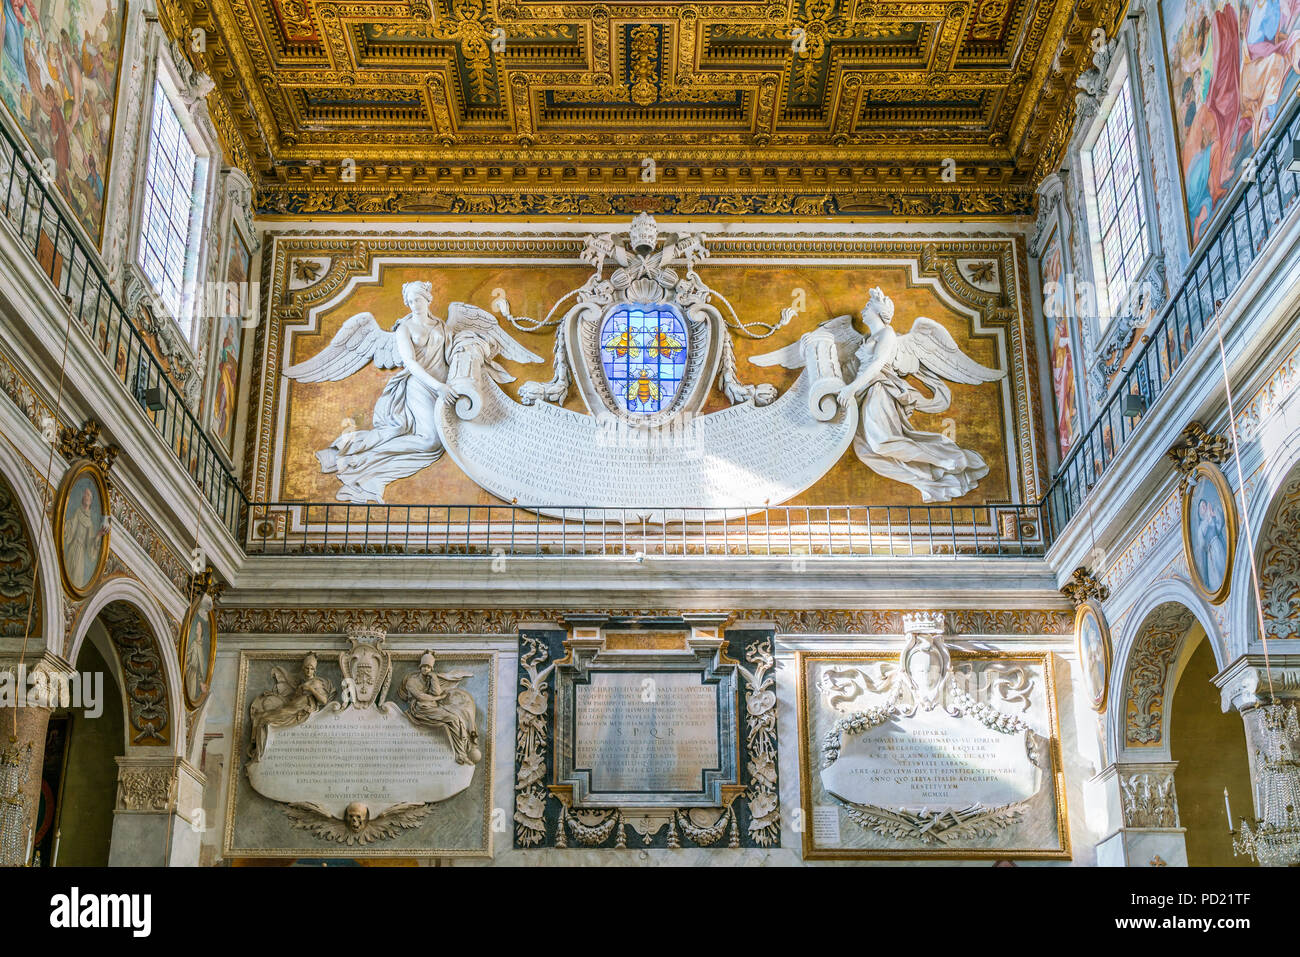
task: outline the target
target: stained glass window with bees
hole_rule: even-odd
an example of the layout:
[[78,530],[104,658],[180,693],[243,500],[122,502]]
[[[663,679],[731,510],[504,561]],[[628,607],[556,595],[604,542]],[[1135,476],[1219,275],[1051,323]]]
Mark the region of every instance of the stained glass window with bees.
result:
[[606,318],[601,329],[601,362],[612,391],[621,408],[632,414],[653,414],[670,407],[680,388],[685,372],[687,356],[687,336],[684,324],[674,310],[660,305],[625,304],[616,308]]

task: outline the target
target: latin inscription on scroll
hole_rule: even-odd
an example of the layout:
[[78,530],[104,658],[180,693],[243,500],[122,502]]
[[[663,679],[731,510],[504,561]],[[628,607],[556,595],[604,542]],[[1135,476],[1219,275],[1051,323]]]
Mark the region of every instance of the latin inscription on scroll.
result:
[[720,768],[717,685],[705,685],[699,672],[595,672],[590,683],[575,686],[575,770],[590,770],[592,792],[697,792],[703,789],[703,772]]
[[903,721],[890,721],[861,734],[846,738],[836,761],[821,773],[827,791],[850,802],[903,809],[960,810],[975,804],[996,807],[1030,799],[1039,788],[1042,773],[1030,760],[1022,736],[1002,734],[969,717],[953,717],[941,712],[925,712]]
[[272,800],[290,803],[311,801],[341,817],[347,804],[359,800],[377,812],[400,803],[440,802],[465,789],[473,777],[474,765],[457,764],[445,734],[414,727],[397,709],[337,710],[337,705],[297,726],[273,731],[263,758],[248,765],[248,776],[255,790]]
[[841,412],[832,423],[817,422],[808,417],[809,385],[805,374],[776,402],[760,408],[745,404],[677,422],[671,427],[646,432],[546,404],[527,407],[513,402],[492,382],[484,388],[484,409],[472,420],[457,419],[445,402],[440,407],[439,429],[450,455],[471,478],[506,501],[584,507],[588,518],[599,517],[599,506],[657,506],[669,509],[670,520],[684,502],[697,507],[750,507],[766,501],[782,502],[813,484],[839,459],[850,444],[857,424],[856,408]]

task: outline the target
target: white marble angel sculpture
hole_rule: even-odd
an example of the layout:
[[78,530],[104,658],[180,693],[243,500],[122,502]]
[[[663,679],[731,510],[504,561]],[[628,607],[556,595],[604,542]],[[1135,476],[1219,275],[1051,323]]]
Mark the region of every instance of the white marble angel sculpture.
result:
[[[892,328],[894,304],[877,286],[860,314],[870,333],[864,337],[854,330],[850,316],[841,316],[823,325],[834,335],[842,353],[856,344],[852,359],[841,362],[845,378],[853,377],[837,394],[841,407],[861,399],[859,426],[852,446],[860,460],[878,474],[916,487],[925,502],[945,502],[970,492],[990,470],[980,454],[963,448],[944,435],[915,428],[911,421],[912,412],[939,413],[949,409],[952,394],[944,380],[970,385],[1003,379],[1005,372],[987,368],[964,354],[942,324],[919,315],[904,335]],[[928,397],[907,379],[913,376],[932,392]]]
[[450,375],[453,353],[460,331],[484,345],[486,374],[498,382],[511,382],[514,378],[492,357],[499,354],[518,362],[536,362],[541,360],[505,334],[489,312],[467,303],[449,303],[447,323],[431,313],[432,285],[426,281],[404,283],[403,300],[411,311],[385,332],[372,313],[360,313],[346,320],[327,347],[313,357],[286,369],[284,375],[301,382],[339,381],[354,374],[372,362],[380,369],[400,369],[388,382],[375,407],[370,429],[343,432],[328,448],[316,452],[323,472],[337,474],[342,484],[336,496],[343,501],[382,503],[387,484],[412,475],[437,461],[445,450],[437,425],[437,400],[457,401],[461,384]]

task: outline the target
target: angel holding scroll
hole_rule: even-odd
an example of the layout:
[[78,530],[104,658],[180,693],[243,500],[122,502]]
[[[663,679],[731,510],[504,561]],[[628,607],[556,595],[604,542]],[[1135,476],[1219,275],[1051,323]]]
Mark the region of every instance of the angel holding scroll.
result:
[[[901,335],[892,328],[894,304],[877,286],[860,314],[870,333],[864,337],[856,332],[848,315],[825,324],[842,348],[856,346],[852,361],[843,362],[844,374],[853,377],[837,394],[842,408],[861,399],[859,422],[853,446],[860,460],[878,474],[915,486],[925,502],[947,501],[972,491],[990,469],[978,452],[963,449],[947,436],[914,428],[911,419],[912,412],[939,413],[949,409],[952,394],[944,380],[971,385],[1003,379],[1005,372],[987,368],[964,354],[942,324],[923,316],[916,317],[907,333]],[[906,378],[913,376],[932,391],[928,397]]]
[[[877,286],[860,314],[870,333],[864,336],[856,330],[849,314],[826,321],[792,345],[749,360],[760,366],[781,365],[787,368],[806,368],[808,375],[816,377],[810,387],[810,413],[819,421],[829,421],[860,402],[860,413],[852,447],[860,460],[879,475],[915,486],[925,502],[947,501],[973,490],[990,469],[978,453],[960,447],[945,435],[919,430],[911,423],[912,412],[939,413],[949,408],[952,395],[944,380],[972,385],[1001,379],[1006,373],[985,367],[964,354],[942,324],[926,317],[916,317],[908,333],[900,334],[892,328],[894,304]],[[931,391],[928,397],[907,378],[912,376]],[[838,408],[823,401],[834,394]]]
[[[499,383],[514,379],[493,357],[499,354],[521,363],[541,360],[501,331],[494,316],[479,307],[460,302],[449,303],[447,323],[431,313],[432,283],[423,280],[403,284],[403,300],[410,311],[385,332],[371,312],[360,313],[346,320],[328,346],[316,355],[285,370],[285,376],[301,382],[337,381],[348,378],[372,362],[380,369],[400,369],[388,381],[374,409],[371,429],[345,431],[327,448],[316,452],[323,473],[337,473],[342,485],[336,496],[342,501],[382,503],[387,484],[412,475],[441,458],[445,449],[437,424],[438,401],[456,402],[456,408],[477,407],[462,394],[475,391],[478,368]],[[457,350],[474,353],[457,364]]]

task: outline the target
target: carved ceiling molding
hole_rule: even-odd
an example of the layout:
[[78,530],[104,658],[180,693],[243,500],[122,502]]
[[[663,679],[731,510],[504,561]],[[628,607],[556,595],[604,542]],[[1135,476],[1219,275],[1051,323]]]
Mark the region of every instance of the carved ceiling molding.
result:
[[[382,627],[391,635],[516,635],[521,623],[548,619],[562,626],[565,615],[579,613],[576,609],[551,610],[527,609],[338,608],[224,607],[216,610],[221,634],[278,635],[346,634],[350,630],[363,627]],[[751,621],[775,621],[779,634],[902,636],[906,610],[819,610],[747,609],[730,612],[737,617],[729,628]],[[1073,631],[1073,612],[1058,609],[1018,610],[952,610],[943,612],[949,635],[988,635],[1067,636]],[[683,611],[679,609],[598,609],[598,613],[621,617],[660,617],[678,615]]]
[[[722,236],[709,242],[713,259],[753,257],[768,264],[780,258],[807,255],[916,260],[920,274],[934,278],[958,301],[981,313],[984,323],[1000,325],[1006,332],[1011,373],[1017,465],[1024,500],[1038,499],[1045,470],[1034,342],[1027,331],[1031,323],[1017,278],[1028,274],[1023,238],[997,237],[904,239],[864,237],[848,233],[815,236]],[[400,234],[384,236],[277,235],[266,243],[262,274],[271,321],[258,324],[254,337],[252,368],[266,369],[261,383],[251,382],[250,408],[256,411],[256,426],[246,429],[244,458],[255,496],[268,499],[277,407],[284,384],[280,373],[283,325],[301,321],[311,307],[327,301],[352,278],[371,275],[376,257],[488,256],[498,259],[504,254],[576,261],[583,247],[583,235],[561,236],[506,232],[498,234],[429,238]],[[997,292],[977,287],[958,263],[972,258],[994,261],[1001,281]],[[307,286],[294,278],[293,264],[310,258],[330,260],[327,270]]]
[[[1076,80],[1091,65],[1094,28],[1113,34],[1126,5],[1122,0],[1090,0],[1065,6],[1044,0],[817,0],[675,3],[634,0],[611,3],[474,0],[323,2],[315,0],[159,0],[159,17],[170,37],[188,42],[195,28],[205,31],[205,49],[189,54],[217,82],[208,107],[230,158],[258,185],[258,210],[265,214],[627,215],[642,212],[689,215],[1029,215],[1036,183],[1058,164],[1074,124]],[[641,181],[643,158],[654,159],[658,176]]]
[[1154,609],[1143,624],[1130,654],[1125,680],[1126,700],[1124,733],[1126,747],[1159,747],[1164,743],[1166,686],[1170,668],[1175,658],[1181,640],[1195,621],[1194,614],[1184,606],[1175,602],[1168,602]]

